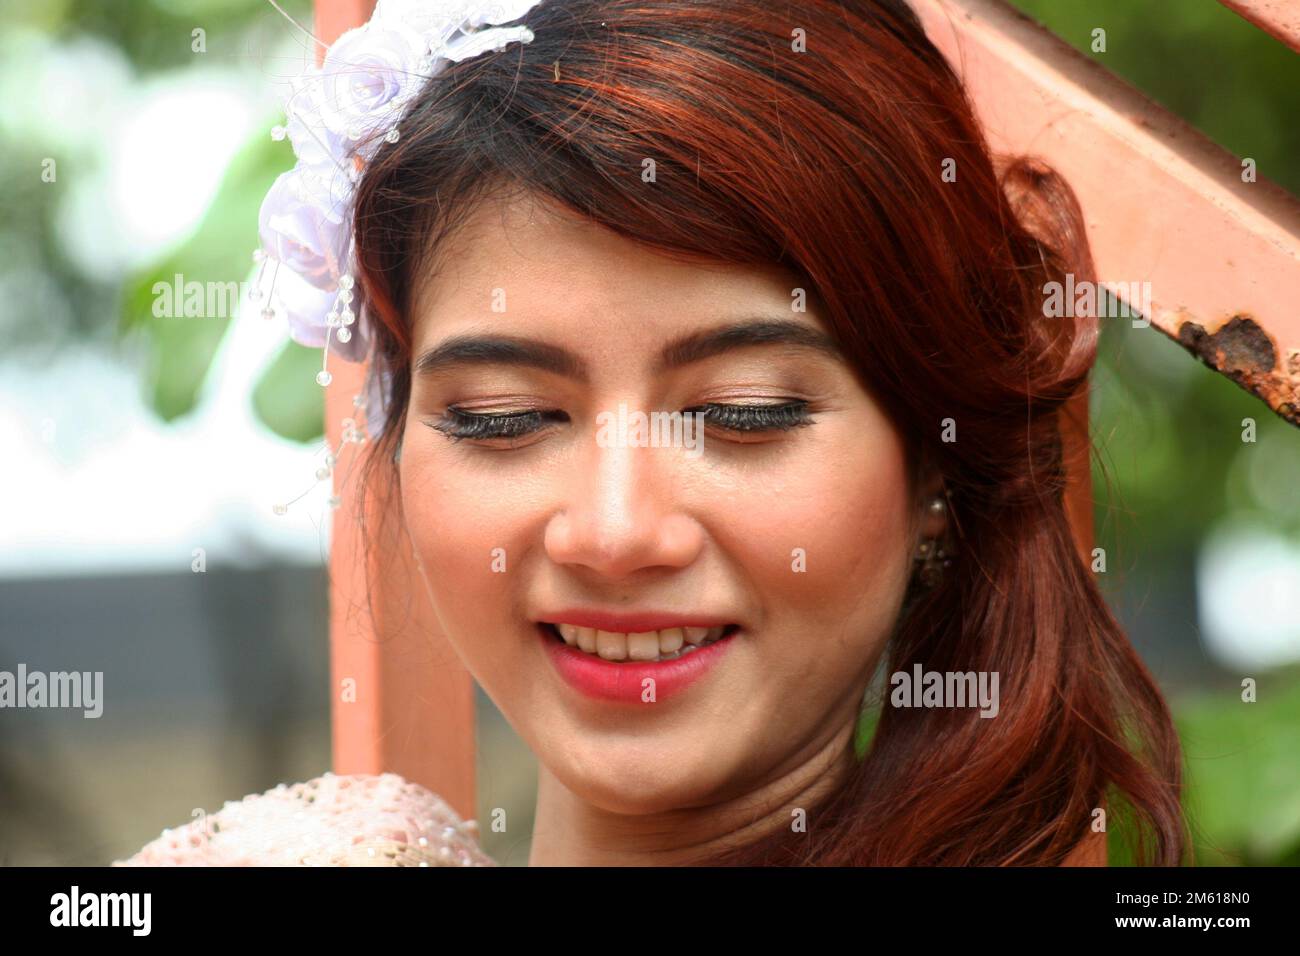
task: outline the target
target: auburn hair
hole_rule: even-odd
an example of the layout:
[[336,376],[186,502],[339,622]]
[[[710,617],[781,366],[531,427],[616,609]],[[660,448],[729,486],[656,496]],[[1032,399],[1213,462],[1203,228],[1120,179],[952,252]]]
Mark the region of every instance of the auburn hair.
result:
[[[1084,383],[1097,351],[1097,319],[1045,317],[1043,284],[1094,279],[1079,205],[1063,180],[1034,158],[993,159],[962,84],[903,0],[546,0],[523,18],[536,38],[452,65],[426,86],[389,145],[364,170],[353,207],[359,278],[395,403],[366,465],[391,468],[410,396],[411,301],[443,241],[480,199],[514,189],[541,197],[661,254],[695,260],[785,266],[801,277],[817,312],[907,441],[910,467],[927,461],[940,471],[956,531],[957,556],[936,587],[910,586],[882,662],[889,671],[997,671],[1001,712],[988,721],[973,708],[882,709],[868,747],[841,786],[808,812],[808,832],[779,827],[758,841],[697,862],[711,864],[926,865],[1058,865],[1090,836],[1097,807],[1122,811],[1137,862],[1177,866],[1189,851],[1180,802],[1182,752],[1167,706],[1075,549],[1063,499],[1062,406]],[[947,419],[958,440],[940,440]]]

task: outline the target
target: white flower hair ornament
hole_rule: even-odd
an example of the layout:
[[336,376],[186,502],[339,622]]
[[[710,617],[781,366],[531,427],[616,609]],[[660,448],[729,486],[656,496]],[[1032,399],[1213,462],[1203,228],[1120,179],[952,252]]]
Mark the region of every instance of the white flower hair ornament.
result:
[[[325,387],[333,380],[327,365],[331,351],[346,361],[366,361],[371,347],[371,326],[355,278],[352,201],[363,167],[385,144],[398,141],[398,125],[426,82],[452,63],[534,38],[528,26],[501,26],[519,19],[543,0],[378,0],[370,21],[341,35],[329,48],[321,65],[291,79],[284,125],[272,128],[273,139],[289,138],[297,160],[295,166],[278,177],[262,203],[258,221],[261,244],[253,258],[262,264],[251,296],[264,302],[263,318],[274,318],[277,304],[285,315],[293,341],[324,350],[317,383]],[[365,412],[368,434],[379,434],[388,410],[388,381],[373,361],[364,396],[354,399],[354,405]],[[363,441],[351,419],[345,421],[343,441]],[[318,479],[329,475],[328,467],[317,473]]]

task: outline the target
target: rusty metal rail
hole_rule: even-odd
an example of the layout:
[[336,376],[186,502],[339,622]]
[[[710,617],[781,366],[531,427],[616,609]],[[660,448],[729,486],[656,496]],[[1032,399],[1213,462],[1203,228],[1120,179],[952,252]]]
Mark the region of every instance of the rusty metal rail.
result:
[[[1077,193],[1086,217],[1100,282],[1122,299],[1133,282],[1150,283],[1152,324],[1204,362],[1254,394],[1285,419],[1300,427],[1300,201],[1252,170],[1248,157],[1236,157],[1001,0],[911,0],[931,37],[963,75],[995,151],[1040,155],[1066,178]],[[1238,0],[1226,4],[1266,23],[1294,46],[1297,6]]]
[[1300,50],[1300,5],[1294,0],[1219,0],[1223,5],[1284,43],[1296,50]]

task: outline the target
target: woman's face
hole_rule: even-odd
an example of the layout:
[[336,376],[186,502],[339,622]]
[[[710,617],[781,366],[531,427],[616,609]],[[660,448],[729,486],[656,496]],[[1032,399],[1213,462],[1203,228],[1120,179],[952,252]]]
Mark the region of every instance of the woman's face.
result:
[[[552,775],[581,800],[616,813],[647,813],[706,804],[752,791],[784,776],[854,723],[865,687],[900,608],[916,539],[901,436],[833,348],[812,311],[798,311],[797,280],[778,271],[676,263],[598,227],[553,215],[544,204],[525,201],[484,203],[458,232],[415,299],[412,395],[399,464],[404,515],[446,635],[482,687]],[[714,405],[769,406],[752,416],[762,430],[734,431],[726,412],[705,422],[682,415],[654,439],[631,428],[637,414],[681,412]],[[472,415],[541,415],[513,421],[514,437],[448,437],[459,429],[500,427]],[[725,637],[665,663],[649,659],[715,636],[726,625]],[[574,647],[538,622],[559,622]],[[622,405],[628,430],[617,429]]]

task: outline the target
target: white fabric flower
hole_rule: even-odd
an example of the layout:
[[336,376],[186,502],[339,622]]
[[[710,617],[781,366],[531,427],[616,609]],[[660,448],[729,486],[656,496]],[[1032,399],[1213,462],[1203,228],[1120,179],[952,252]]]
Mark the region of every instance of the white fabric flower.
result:
[[430,37],[430,47],[436,51],[441,43],[449,39],[456,30],[469,29],[512,22],[522,17],[541,0],[378,0],[371,23],[401,23]]
[[429,45],[427,38],[417,31],[402,27],[385,27],[368,24],[343,34],[329,50],[317,79],[316,106],[322,123],[331,133],[353,140],[362,140],[396,125],[404,110],[419,92],[427,78]]
[[301,166],[279,175],[263,201],[259,217],[259,234],[266,254],[318,289],[329,290],[336,286],[349,242],[348,229],[336,216],[337,210],[331,208],[311,187],[312,181]]
[[[259,214],[259,234],[270,263],[273,298],[285,314],[292,339],[307,347],[322,347],[348,361],[365,361],[371,341],[370,319],[358,285],[340,278],[350,273],[352,250],[352,205],[362,166],[387,142],[396,141],[398,125],[425,85],[451,62],[459,62],[485,52],[501,50],[512,42],[529,43],[534,35],[526,26],[500,26],[519,19],[544,0],[379,0],[369,23],[345,33],[330,47],[321,67],[292,80],[285,127],[276,137],[288,136],[298,161],[293,169],[279,176],[265,198]],[[369,433],[377,436],[387,409],[390,383],[386,375],[373,371],[366,384]]]
[[[276,306],[282,311],[288,324],[291,339],[301,345],[311,348],[324,348],[328,342],[330,353],[348,361],[363,361],[369,348],[370,333],[367,318],[353,309],[351,323],[343,324],[341,310],[357,305],[357,301],[343,303],[339,301],[339,290],[326,291],[316,288],[291,271],[283,270],[276,280],[273,298]],[[339,336],[342,328],[347,328],[348,341],[344,342]],[[331,313],[341,316],[331,320]]]
[[499,51],[512,42],[529,42],[535,36],[528,27],[520,27],[496,28],[477,31],[455,37],[444,46],[441,55],[448,60],[458,62],[488,51]]
[[415,31],[428,38],[429,48],[435,51],[472,16],[477,8],[486,6],[490,1],[476,3],[472,0],[378,0],[370,23],[380,25],[398,25]]
[[317,209],[331,223],[341,226],[351,210],[351,204],[355,188],[355,169],[349,161],[346,168],[323,164],[315,166],[300,164],[296,167],[297,177],[296,190],[305,202]]
[[[322,348],[326,343],[328,328],[328,314],[337,297],[337,291],[322,290],[310,284],[291,271],[283,270],[276,280],[274,295],[277,304],[283,311],[289,326],[291,338],[297,343],[310,348]],[[337,339],[331,338],[330,343],[332,352]]]
[[287,110],[288,116],[286,131],[299,162],[312,167],[343,168],[350,148],[344,137],[328,129],[322,121],[316,103],[314,86],[304,86],[290,100]]
[[493,0],[488,3],[469,3],[470,11],[466,17],[466,23],[471,27],[477,28],[488,24],[495,25],[512,22],[522,17],[538,4],[539,0]]

